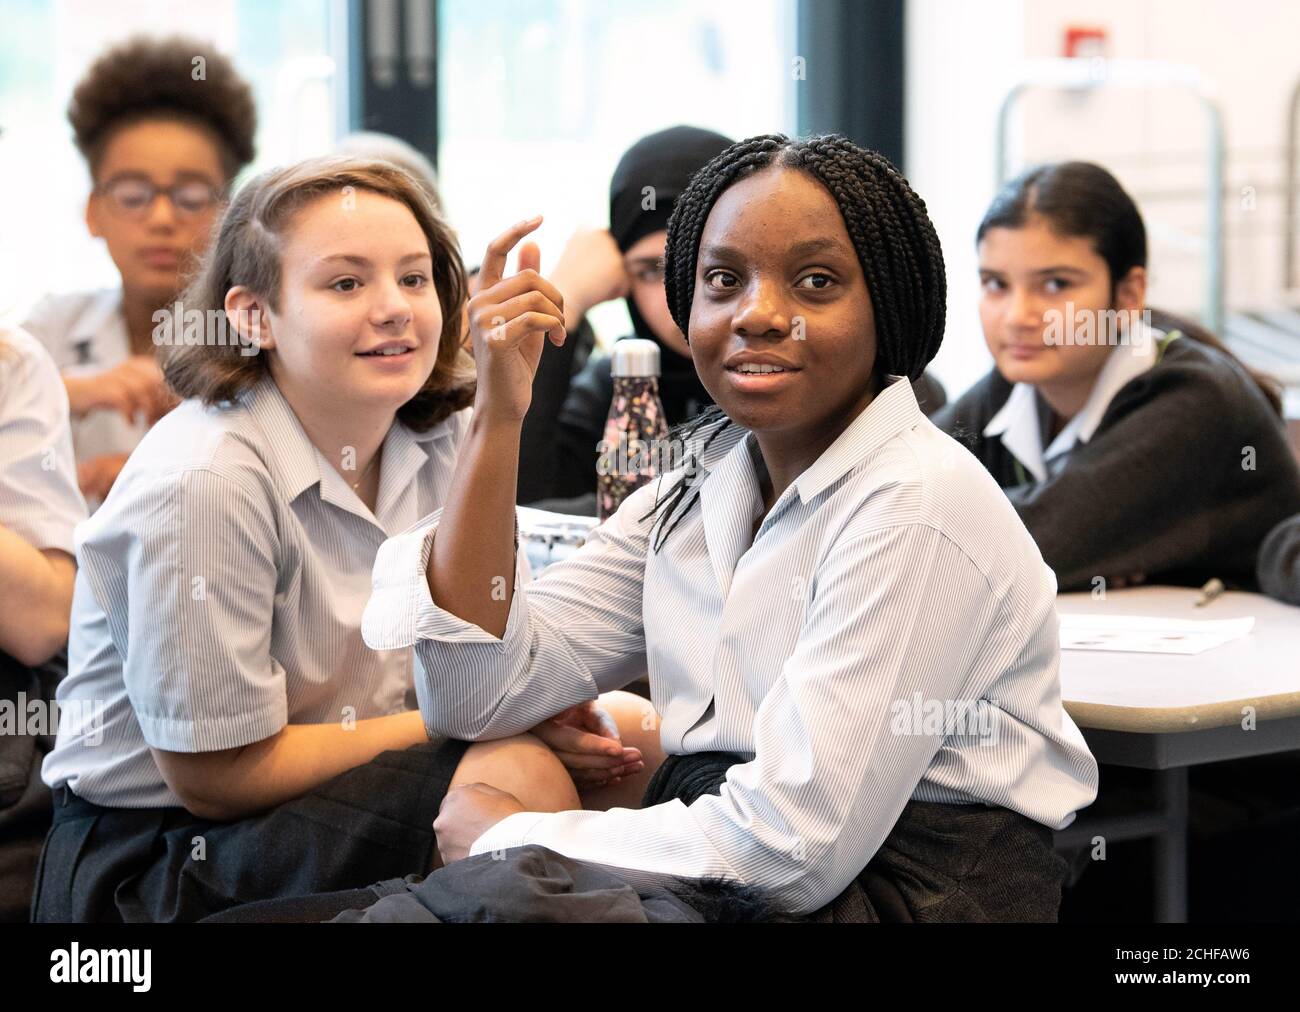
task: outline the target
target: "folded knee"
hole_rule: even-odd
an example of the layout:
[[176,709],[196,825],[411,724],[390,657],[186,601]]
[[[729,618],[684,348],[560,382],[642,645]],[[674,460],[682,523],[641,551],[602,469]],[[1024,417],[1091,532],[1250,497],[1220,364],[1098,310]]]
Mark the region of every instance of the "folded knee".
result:
[[559,811],[581,808],[581,802],[572,780],[559,758],[539,739],[529,732],[507,738],[474,744],[466,752],[451,782],[451,786],[476,782],[486,783],[512,794],[530,811]]

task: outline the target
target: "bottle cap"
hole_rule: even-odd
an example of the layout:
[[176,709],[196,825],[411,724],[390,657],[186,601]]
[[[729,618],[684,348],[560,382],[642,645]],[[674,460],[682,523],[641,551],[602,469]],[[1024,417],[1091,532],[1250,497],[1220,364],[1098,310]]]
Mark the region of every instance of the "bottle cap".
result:
[[656,377],[660,375],[660,348],[654,341],[637,338],[628,338],[617,341],[614,345],[611,354],[611,372],[613,377]]

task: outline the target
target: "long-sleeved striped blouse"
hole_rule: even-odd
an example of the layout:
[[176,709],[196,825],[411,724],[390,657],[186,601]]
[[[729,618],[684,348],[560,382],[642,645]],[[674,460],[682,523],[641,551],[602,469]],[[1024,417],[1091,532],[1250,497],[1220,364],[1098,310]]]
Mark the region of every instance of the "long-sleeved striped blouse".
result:
[[500,639],[434,605],[425,571],[440,511],[381,547],[362,634],[376,650],[415,645],[420,661],[416,694],[430,731],[468,739],[498,738],[527,730],[548,716],[648,672],[666,753],[731,750],[752,758],[731,768],[719,795],[636,810],[517,813],[498,822],[472,845],[471,854],[538,843],[571,857],[652,874],[723,877],[766,888],[776,904],[807,912],[833,899],[872,858],[909,800],[1005,806],[1052,828],[1064,828],[1096,795],[1097,765],[1060,701],[1055,579],[1005,496],[978,461],[921,415],[909,383],[894,380],[779,497],[764,517],[758,477],[761,458],[753,435],[731,425],[715,438],[694,474],[701,498],[657,552],[652,548],[659,518],[645,516],[675,474],[635,491],[578,552],[527,585],[517,572],[506,629]]

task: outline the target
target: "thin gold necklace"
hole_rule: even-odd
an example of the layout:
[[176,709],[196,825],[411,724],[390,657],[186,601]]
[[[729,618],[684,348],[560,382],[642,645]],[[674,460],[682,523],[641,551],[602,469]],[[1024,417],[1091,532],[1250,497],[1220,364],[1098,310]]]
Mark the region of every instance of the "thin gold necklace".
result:
[[368,475],[371,469],[378,460],[382,448],[376,451],[367,467],[362,473],[356,482],[351,484],[351,488],[355,492]]

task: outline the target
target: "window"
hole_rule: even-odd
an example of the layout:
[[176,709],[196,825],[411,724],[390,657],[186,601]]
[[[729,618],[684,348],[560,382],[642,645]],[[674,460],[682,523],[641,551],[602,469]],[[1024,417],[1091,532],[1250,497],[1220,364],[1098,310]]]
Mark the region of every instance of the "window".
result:
[[90,185],[84,162],[73,144],[65,112],[74,85],[93,61],[109,46],[133,34],[186,34],[209,41],[230,57],[254,89],[259,115],[256,162],[248,171],[328,151],[338,131],[336,109],[343,107],[331,54],[338,40],[331,34],[341,29],[332,0],[185,0],[140,0],[130,3],[104,3],[99,0],[5,0],[0,50],[0,189],[6,196],[0,222],[0,316],[17,321],[44,292],[83,290],[117,285],[117,273],[102,244],[88,235],[82,214]]
[[[477,0],[443,0],[439,5],[439,170],[442,193],[469,265],[477,265],[488,240],[513,222],[542,212],[547,218],[537,235],[544,273],[576,228],[607,226],[609,179],[622,153],[643,135],[681,123],[712,129],[737,139],[759,133],[794,132],[794,12],[792,0],[656,0],[501,0],[487,5]],[[631,330],[625,309],[620,302],[594,311],[591,322],[605,342]]]

